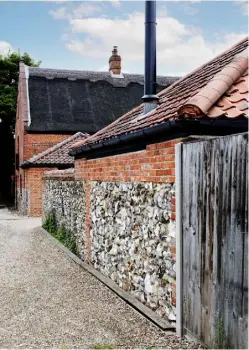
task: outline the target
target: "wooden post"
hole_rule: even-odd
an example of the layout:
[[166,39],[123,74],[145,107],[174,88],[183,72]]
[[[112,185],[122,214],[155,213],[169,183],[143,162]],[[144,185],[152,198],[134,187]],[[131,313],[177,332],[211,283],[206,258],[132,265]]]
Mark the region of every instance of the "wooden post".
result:
[[176,175],[176,330],[179,336],[183,336],[183,314],[182,310],[183,310],[182,275],[183,258],[182,253],[182,180],[183,182],[182,173],[182,143],[180,143],[175,146],[175,153]]

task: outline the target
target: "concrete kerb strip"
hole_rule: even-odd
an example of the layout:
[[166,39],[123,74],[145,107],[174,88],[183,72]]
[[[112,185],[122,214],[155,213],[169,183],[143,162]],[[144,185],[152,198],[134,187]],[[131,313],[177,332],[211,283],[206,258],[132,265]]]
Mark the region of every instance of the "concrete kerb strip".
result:
[[127,292],[123,290],[114,282],[110,279],[99,272],[91,266],[87,264],[82,261],[74,254],[60,242],[50,234],[44,229],[40,226],[40,231],[47,235],[52,242],[56,245],[70,258],[84,269],[91,274],[111,290],[117,295],[131,306],[137,311],[145,317],[152,322],[162,330],[165,331],[175,331],[175,327],[144,305]]

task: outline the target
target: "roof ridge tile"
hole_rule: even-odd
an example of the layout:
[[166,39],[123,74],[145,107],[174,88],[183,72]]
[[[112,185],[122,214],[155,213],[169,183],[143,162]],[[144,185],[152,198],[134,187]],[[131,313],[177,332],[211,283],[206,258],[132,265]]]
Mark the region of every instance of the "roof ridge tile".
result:
[[[30,77],[44,78],[48,79],[52,79],[59,78],[57,79],[78,80],[88,80],[92,82],[105,81],[116,87],[125,87],[131,83],[137,83],[144,86],[144,74],[123,73],[123,79],[119,79],[112,76],[109,71],[104,72],[98,71],[77,70],[59,69],[48,68],[34,67],[28,67]],[[157,84],[160,86],[166,86],[174,82],[181,77],[168,76],[158,75],[157,78]]]
[[[234,57],[232,61],[228,64],[208,82],[208,84],[195,95],[187,101],[184,105],[179,108],[178,113],[179,116],[186,116],[190,113],[191,107],[194,107],[191,116],[195,115],[197,118],[201,115],[205,115],[209,110],[221,97],[227,90],[229,90],[236,81],[244,72],[248,67],[248,53],[247,48]],[[219,83],[216,82],[219,81]]]

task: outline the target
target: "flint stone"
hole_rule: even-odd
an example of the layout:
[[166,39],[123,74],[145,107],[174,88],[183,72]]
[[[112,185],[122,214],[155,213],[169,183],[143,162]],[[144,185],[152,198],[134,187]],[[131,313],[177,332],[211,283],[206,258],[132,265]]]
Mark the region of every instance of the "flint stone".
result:
[[[91,210],[92,222],[91,235],[92,247],[91,262],[97,269],[113,279],[122,288],[127,289],[129,280],[129,289],[139,300],[165,318],[170,314],[176,314],[170,301],[165,307],[166,294],[171,301],[170,281],[165,282],[165,276],[173,276],[175,272],[173,267],[175,263],[171,257],[171,244],[175,239],[175,225],[170,221],[171,211],[171,198],[174,194],[174,188],[173,184],[137,183],[127,183],[92,181],[91,186]],[[106,254],[98,254],[102,252]]]
[[[68,180],[46,179],[44,183],[43,204],[44,219],[53,212],[55,215],[56,221],[59,227],[64,227],[66,231],[72,235],[75,239],[78,256],[85,260],[86,256],[85,237],[85,190],[83,182],[79,181]],[[93,214],[92,220],[96,222],[97,220],[95,211]]]

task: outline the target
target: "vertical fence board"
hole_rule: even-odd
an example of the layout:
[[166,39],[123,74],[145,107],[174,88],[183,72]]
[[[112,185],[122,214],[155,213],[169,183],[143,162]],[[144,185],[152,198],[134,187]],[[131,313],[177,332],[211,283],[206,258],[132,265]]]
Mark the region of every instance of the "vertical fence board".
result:
[[179,336],[183,336],[183,288],[182,284],[183,264],[183,259],[182,250],[183,246],[182,225],[181,226],[182,218],[182,174],[182,144],[180,143],[175,146],[175,159],[177,172],[176,175],[176,199],[177,197],[176,206],[176,215],[178,219],[176,222],[176,277],[177,281],[176,288],[176,301],[177,299],[176,308],[176,313],[177,317],[176,324],[176,330]]
[[182,145],[182,192],[182,213],[183,271],[182,275],[183,315],[183,328],[208,346],[215,348],[247,348],[248,343],[247,334],[248,310],[248,224],[247,220],[248,206],[248,166],[247,162],[248,150],[248,134],[240,134],[199,142],[187,143]]

